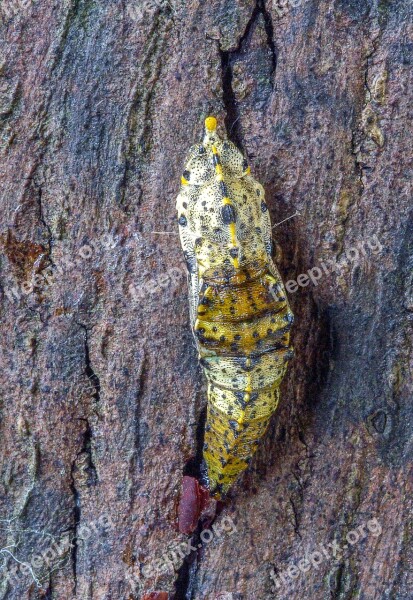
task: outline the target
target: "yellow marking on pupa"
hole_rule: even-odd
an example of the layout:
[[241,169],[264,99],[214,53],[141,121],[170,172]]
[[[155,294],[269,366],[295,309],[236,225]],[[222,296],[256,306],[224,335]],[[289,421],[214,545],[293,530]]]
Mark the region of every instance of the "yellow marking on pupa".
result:
[[205,119],[205,126],[206,130],[212,132],[216,130],[217,126],[217,120],[215,117],[211,116],[210,116]]

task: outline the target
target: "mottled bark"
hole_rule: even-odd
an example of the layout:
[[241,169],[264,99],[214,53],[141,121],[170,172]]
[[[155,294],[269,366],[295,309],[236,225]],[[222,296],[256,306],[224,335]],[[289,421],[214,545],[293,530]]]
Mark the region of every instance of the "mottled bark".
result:
[[[407,600],[412,594],[412,337],[412,217],[411,206],[412,4],[406,1],[316,0],[285,2],[146,0],[142,3],[108,0],[9,0],[2,3],[0,84],[1,162],[1,356],[0,428],[2,446],[0,492],[1,599],[133,600],[152,590],[165,590],[178,599],[384,599]],[[177,232],[175,206],[181,168],[187,148],[201,137],[203,117],[212,113],[225,123],[230,138],[246,151],[256,178],[264,185],[274,224],[300,212],[276,227],[277,261],[286,282],[313,271],[291,286],[290,301],[297,320],[292,333],[296,354],[283,385],[283,400],[258,453],[215,522],[221,531],[193,542],[202,546],[185,561],[178,556],[175,570],[163,559],[170,548],[188,539],[176,531],[176,507],[183,473],[196,470],[207,398],[189,327],[184,267]],[[328,544],[336,539],[342,553],[337,558]]]

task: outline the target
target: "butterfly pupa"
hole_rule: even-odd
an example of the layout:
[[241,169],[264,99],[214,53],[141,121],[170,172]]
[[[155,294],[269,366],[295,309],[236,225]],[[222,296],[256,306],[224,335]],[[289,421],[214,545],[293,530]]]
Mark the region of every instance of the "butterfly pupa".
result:
[[181,178],[181,187],[177,200],[179,232],[188,272],[190,319],[201,363],[208,383],[208,403],[203,456],[207,469],[210,494],[218,499],[224,496],[239,474],[245,470],[278,405],[280,385],[293,352],[289,341],[293,317],[280,275],[272,259],[272,237],[270,217],[262,185],[255,180],[246,159],[233,143],[218,136],[215,116],[205,119],[205,134],[203,140],[190,149]]

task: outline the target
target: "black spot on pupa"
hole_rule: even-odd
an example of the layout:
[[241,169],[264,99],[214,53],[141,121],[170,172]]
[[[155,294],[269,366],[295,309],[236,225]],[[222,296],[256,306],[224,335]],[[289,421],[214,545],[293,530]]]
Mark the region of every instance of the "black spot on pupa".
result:
[[228,193],[227,188],[224,181],[220,181],[219,183],[220,187],[220,190],[223,197],[228,197]]
[[242,165],[243,171],[246,171],[248,167],[248,163],[247,159],[244,159],[243,162],[243,167]]
[[185,216],[183,215],[181,215],[178,221],[180,226],[186,226],[187,224],[187,220]]
[[200,155],[205,154],[206,150],[205,150],[204,146],[200,145],[198,148],[198,152]]
[[290,349],[285,353],[284,357],[284,361],[287,361],[293,358],[294,356],[294,351],[293,349]]
[[262,200],[261,204],[261,208],[262,212],[266,212],[268,210],[268,206],[267,205],[264,200],[263,202]]
[[229,252],[232,258],[237,258],[239,253],[239,249],[237,248],[231,248]]
[[245,399],[245,394],[242,392],[236,392],[235,395],[238,402],[238,403],[242,409],[243,410],[245,410],[247,403]]
[[256,192],[257,196],[260,196],[261,194],[260,188],[259,190],[257,187]]
[[235,222],[236,219],[234,207],[232,205],[226,204],[228,205],[224,205],[221,209],[221,213],[222,219],[225,225],[228,225]]
[[187,203],[185,202],[184,201],[182,205],[185,210],[187,207]]
[[292,313],[288,313],[288,314],[284,316],[284,319],[287,323],[292,324],[293,324],[294,320],[294,315]]
[[188,182],[190,179],[190,171],[186,170],[183,172],[183,176]]
[[198,247],[202,245],[202,240],[203,242],[202,238],[197,238],[195,241],[195,246]]

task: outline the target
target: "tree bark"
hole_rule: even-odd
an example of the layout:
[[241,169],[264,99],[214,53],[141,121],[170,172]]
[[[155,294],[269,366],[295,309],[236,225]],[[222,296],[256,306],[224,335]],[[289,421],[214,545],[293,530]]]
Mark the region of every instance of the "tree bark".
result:
[[[412,103],[412,4],[408,2],[341,0],[183,2],[179,0],[114,1],[70,0],[11,0],[2,3],[0,93],[2,208],[0,218],[1,366],[0,599],[133,600],[160,589],[177,599],[407,599],[412,597],[412,307],[411,107]],[[177,234],[175,203],[181,170],[188,147],[201,139],[203,119],[213,113],[248,157],[255,177],[264,185],[277,239],[277,262],[290,291],[289,297],[296,319],[292,334],[296,353],[283,384],[281,404],[252,464],[235,486],[209,534],[193,538],[197,550],[173,561],[171,552],[188,539],[176,530],[176,511],[182,477],[199,460],[207,394],[190,332],[184,263]]]

